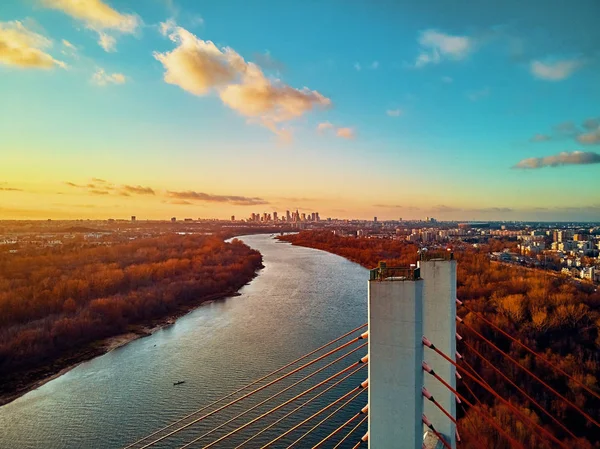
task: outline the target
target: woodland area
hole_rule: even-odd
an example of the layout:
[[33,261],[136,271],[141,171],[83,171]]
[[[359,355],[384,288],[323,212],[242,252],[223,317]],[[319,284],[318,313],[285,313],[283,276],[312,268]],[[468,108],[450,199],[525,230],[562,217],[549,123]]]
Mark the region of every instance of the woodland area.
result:
[[[456,346],[469,365],[498,393],[525,414],[555,435],[565,447],[582,448],[600,447],[600,431],[573,408],[479,337],[476,332],[492,342],[596,420],[600,422],[600,401],[577,384],[533,356],[472,313],[467,311],[466,307],[481,315],[507,333],[545,357],[596,393],[600,393],[600,295],[591,285],[577,285],[564,278],[546,275],[540,270],[532,270],[490,262],[488,252],[501,250],[511,244],[493,239],[489,244],[478,248],[454,249],[458,265],[458,297],[467,306],[457,309],[466,324],[457,324],[457,330],[465,339]],[[510,448],[512,444],[482,417],[482,412],[487,413],[516,440],[526,448],[555,448],[559,446],[547,437],[543,438],[528,424],[523,422],[504,404],[463,374],[464,382],[459,382],[459,392],[475,405],[471,408],[459,408],[459,429],[465,448]],[[379,261],[386,261],[388,266],[406,266],[416,262],[418,247],[412,243],[396,240],[347,238],[325,231],[305,232],[279,237],[294,244],[320,249],[339,255],[369,268],[376,267]],[[495,367],[526,392],[561,424],[578,438],[572,437],[502,377]]]
[[232,294],[253,278],[257,269],[262,267],[262,255],[235,238],[230,244],[215,236],[166,234],[160,237],[140,239],[108,246],[82,247],[71,245],[13,254],[0,253],[0,394],[24,386],[21,377],[31,377],[31,371],[53,363],[69,354],[87,347],[102,339],[138,329],[142,325],[151,324],[157,320],[189,308],[205,300]]

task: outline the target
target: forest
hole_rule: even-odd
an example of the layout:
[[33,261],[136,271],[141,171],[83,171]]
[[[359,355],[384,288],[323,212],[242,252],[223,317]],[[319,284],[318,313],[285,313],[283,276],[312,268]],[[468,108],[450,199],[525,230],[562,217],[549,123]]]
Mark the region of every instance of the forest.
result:
[[[457,349],[464,357],[464,366],[471,372],[469,366],[501,396],[522,413],[554,435],[565,448],[600,448],[600,429],[484,340],[488,340],[594,419],[600,422],[600,401],[582,387],[532,355],[483,320],[483,318],[545,357],[596,394],[600,393],[600,293],[591,285],[577,285],[566,279],[546,275],[542,270],[533,270],[491,262],[487,254],[512,244],[493,239],[488,246],[454,248],[457,265],[457,296],[465,304],[456,311],[465,322],[456,326],[464,341],[457,342]],[[505,404],[464,374],[458,390],[474,407],[459,406],[459,431],[463,440],[462,448],[507,448],[516,447],[482,416],[487,414],[524,448],[555,448],[560,446],[522,420]],[[417,261],[417,244],[398,240],[339,237],[328,231],[304,231],[279,237],[293,244],[320,249],[342,256],[367,268],[375,268],[379,261],[386,261],[388,266],[406,266]],[[544,412],[505,379],[504,375],[542,407]]]
[[206,300],[232,294],[252,279],[262,264],[262,255],[234,238],[229,244],[217,236],[165,234],[159,237],[134,239],[129,242],[89,247],[70,245],[16,253],[0,253],[0,393],[9,393],[27,383],[32,371],[51,364],[102,339],[138,329],[140,325],[146,325]]

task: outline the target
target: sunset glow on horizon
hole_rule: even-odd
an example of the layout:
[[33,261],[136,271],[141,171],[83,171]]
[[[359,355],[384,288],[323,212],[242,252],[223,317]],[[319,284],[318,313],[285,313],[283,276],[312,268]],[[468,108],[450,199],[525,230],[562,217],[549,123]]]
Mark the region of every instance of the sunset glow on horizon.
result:
[[597,25],[600,7],[594,0],[582,0],[575,8],[565,1],[549,1],[542,16],[537,6],[515,1],[477,3],[449,8],[441,1],[420,5],[410,2],[304,2],[301,6],[269,0],[247,4],[227,1],[198,3],[191,0],[28,0],[7,0],[0,12],[0,219],[97,219],[137,217],[143,219],[248,217],[252,213],[295,210],[339,218],[419,219],[430,215],[442,220],[600,221],[600,29]]

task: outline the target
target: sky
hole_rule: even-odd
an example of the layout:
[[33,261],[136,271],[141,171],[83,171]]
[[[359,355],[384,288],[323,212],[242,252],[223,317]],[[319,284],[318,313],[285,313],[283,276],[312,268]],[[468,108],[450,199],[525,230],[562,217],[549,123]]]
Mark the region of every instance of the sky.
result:
[[478,0],[417,2],[400,0],[256,1],[132,0],[3,0],[0,6],[0,219],[128,218],[131,214],[141,219],[248,217],[252,213],[292,210],[319,212],[321,217],[398,219],[481,220],[600,221],[600,4],[597,0],[527,2]]

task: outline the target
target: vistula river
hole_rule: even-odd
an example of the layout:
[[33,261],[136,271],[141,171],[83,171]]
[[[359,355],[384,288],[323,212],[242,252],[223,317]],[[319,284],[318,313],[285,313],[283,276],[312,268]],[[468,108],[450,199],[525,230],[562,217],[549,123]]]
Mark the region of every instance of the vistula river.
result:
[[[269,235],[243,236],[243,241],[263,254],[265,268],[250,283],[240,290],[241,295],[201,306],[178,320],[172,325],[78,366],[64,375],[0,408],[0,449],[121,448],[139,439],[268,373],[366,322],[367,316],[367,270],[342,258],[325,252],[278,242]],[[159,443],[154,447],[177,448],[242,412],[313,371],[310,367],[271,387],[214,415]],[[362,370],[246,444],[245,448],[258,448],[353,388],[367,377],[367,369]],[[342,361],[253,411],[225,426],[191,446],[199,449],[338,371],[366,354],[364,347]],[[300,441],[294,447],[311,447],[349,418],[366,403],[367,395],[363,394]],[[217,448],[233,448],[322,390],[324,386],[213,446]],[[337,405],[271,446],[286,447],[335,409]],[[339,447],[352,448],[366,430],[365,422]],[[330,441],[323,447],[332,447],[358,422],[358,418]],[[341,352],[327,358],[319,367],[339,356]],[[174,381],[185,380],[184,384],[173,386]],[[360,342],[348,347],[353,350]]]

